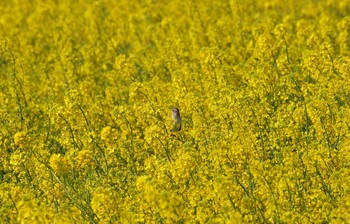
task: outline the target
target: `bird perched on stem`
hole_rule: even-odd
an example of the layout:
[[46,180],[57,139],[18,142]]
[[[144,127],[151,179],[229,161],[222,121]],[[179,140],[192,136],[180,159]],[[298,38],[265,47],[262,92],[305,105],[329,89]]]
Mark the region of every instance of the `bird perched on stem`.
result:
[[179,109],[175,107],[174,107],[171,109],[173,122],[173,127],[171,131],[172,132],[177,132],[181,130],[182,122],[180,114]]

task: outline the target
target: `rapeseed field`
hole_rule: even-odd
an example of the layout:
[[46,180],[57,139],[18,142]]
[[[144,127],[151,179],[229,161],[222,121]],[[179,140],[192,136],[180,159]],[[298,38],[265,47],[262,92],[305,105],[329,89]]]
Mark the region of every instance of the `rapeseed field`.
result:
[[[348,0],[265,0],[117,0],[27,0],[2,0],[0,7],[0,223],[350,223],[350,4]],[[181,127],[172,132],[172,107],[178,107],[181,114]]]

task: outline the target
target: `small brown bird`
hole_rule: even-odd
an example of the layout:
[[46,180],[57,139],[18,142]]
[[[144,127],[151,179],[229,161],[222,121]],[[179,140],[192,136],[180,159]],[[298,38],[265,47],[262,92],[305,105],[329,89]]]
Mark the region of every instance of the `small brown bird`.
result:
[[173,127],[171,131],[172,132],[176,132],[181,130],[182,122],[180,114],[179,109],[175,107],[174,107],[171,109],[173,122]]

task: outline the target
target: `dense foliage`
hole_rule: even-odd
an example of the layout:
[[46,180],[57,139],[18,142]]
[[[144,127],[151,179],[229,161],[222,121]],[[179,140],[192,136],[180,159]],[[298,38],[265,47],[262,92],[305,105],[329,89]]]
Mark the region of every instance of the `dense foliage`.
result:
[[[46,0],[3,0],[0,4],[0,223],[248,223],[342,223],[350,220],[350,4],[348,0],[283,0],[224,0],[117,0]],[[178,133],[170,135],[172,106],[180,107],[184,128]]]

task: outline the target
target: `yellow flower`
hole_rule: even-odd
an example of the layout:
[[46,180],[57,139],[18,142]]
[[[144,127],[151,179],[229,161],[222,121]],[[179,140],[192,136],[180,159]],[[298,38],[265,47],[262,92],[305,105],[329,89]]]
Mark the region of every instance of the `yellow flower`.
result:
[[53,154],[50,158],[50,159],[49,163],[51,167],[57,174],[61,174],[69,172],[71,169],[71,164],[68,159],[64,157],[60,154]]
[[112,128],[109,126],[104,127],[101,131],[101,135],[100,133],[101,136],[102,141],[103,140],[107,140],[109,139]]
[[90,150],[82,150],[80,151],[79,151],[76,158],[76,162],[75,164],[77,168],[85,170],[91,168],[95,167],[94,166],[93,154],[92,153]]
[[14,141],[15,145],[20,146],[18,147],[23,147],[25,142],[27,138],[27,132],[25,131],[20,131],[22,132],[17,132],[14,136]]

